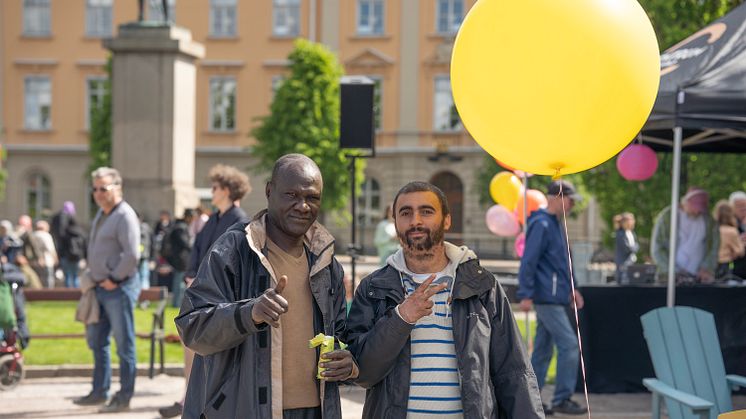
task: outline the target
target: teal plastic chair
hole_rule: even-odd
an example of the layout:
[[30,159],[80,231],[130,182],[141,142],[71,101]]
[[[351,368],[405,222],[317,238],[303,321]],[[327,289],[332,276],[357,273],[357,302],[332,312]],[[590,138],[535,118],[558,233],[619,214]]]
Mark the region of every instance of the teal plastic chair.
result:
[[640,317],[656,377],[643,379],[643,385],[652,392],[652,419],[659,419],[661,399],[665,399],[669,419],[716,419],[718,414],[733,410],[729,386],[733,390],[746,386],[746,377],[735,375],[726,375],[713,315],[708,312],[690,307],[679,306],[671,308],[661,308],[653,310]]

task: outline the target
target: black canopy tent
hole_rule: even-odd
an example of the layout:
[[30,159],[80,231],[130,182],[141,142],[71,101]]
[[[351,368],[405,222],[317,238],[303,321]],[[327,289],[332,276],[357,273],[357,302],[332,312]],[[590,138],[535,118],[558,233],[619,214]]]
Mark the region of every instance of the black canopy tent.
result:
[[[700,152],[746,153],[746,3],[734,8],[731,12],[665,51],[661,56],[661,77],[658,95],[651,114],[643,129],[641,139],[657,151],[674,151],[673,163],[671,207],[675,209],[678,203],[681,151]],[[669,257],[667,304],[673,307],[675,299],[674,257]],[[676,228],[671,228],[670,255],[674,255],[676,247]],[[671,211],[671,226],[677,226],[677,211]]]

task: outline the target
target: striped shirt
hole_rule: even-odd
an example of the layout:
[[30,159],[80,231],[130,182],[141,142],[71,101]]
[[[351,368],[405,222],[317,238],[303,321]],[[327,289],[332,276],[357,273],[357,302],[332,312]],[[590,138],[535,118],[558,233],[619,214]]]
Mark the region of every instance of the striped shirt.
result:
[[[410,386],[407,417],[411,419],[435,417],[440,418],[463,418],[461,391],[452,326],[452,315],[449,302],[454,278],[450,273],[453,269],[450,265],[442,272],[437,273],[433,284],[448,283],[448,287],[431,298],[434,303],[432,315],[419,319],[411,333],[411,363]],[[403,275],[401,280],[408,296],[431,274],[415,274],[410,277]]]

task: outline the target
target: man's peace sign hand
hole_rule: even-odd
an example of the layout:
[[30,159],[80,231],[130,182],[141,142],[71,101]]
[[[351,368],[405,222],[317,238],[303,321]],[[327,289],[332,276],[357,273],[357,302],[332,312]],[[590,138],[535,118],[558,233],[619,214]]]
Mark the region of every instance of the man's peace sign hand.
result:
[[436,285],[431,285],[436,276],[432,274],[411,294],[398,307],[398,311],[403,320],[409,323],[414,324],[421,318],[432,314],[432,308],[434,304],[430,297],[447,288],[448,284],[444,282]]

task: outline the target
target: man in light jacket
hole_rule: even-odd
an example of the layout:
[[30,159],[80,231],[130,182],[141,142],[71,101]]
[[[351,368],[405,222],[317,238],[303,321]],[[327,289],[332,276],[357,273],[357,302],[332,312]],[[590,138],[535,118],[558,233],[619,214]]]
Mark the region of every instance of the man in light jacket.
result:
[[356,383],[367,389],[363,417],[395,419],[432,417],[445,418],[544,418],[538,386],[506,296],[493,274],[481,267],[475,254],[465,246],[459,247],[444,241],[444,232],[450,228],[451,220],[446,197],[439,188],[424,182],[413,182],[404,186],[397,195],[393,204],[396,229],[402,248],[387,259],[387,265],[364,278],[357,290],[348,318],[348,343],[361,371]]
[[136,365],[134,318],[134,309],[140,290],[138,270],[140,239],[139,221],[133,209],[122,197],[122,178],[116,169],[101,166],[92,173],[94,199],[100,208],[93,221],[88,246],[89,277],[96,283],[95,292],[100,314],[98,322],[85,326],[88,345],[94,356],[93,388],[90,394],[74,400],[77,405],[93,405],[106,403],[111,381],[110,348],[110,334],[114,336],[120,361],[120,389],[100,411],[105,413],[129,410],[129,402],[134,393]]
[[[357,377],[357,369],[348,350],[336,350],[320,358],[318,350],[309,348],[309,340],[317,334],[340,337],[345,328],[346,309],[342,266],[334,259],[334,239],[316,220],[320,206],[323,185],[320,171],[312,160],[300,154],[282,156],[277,162],[265,190],[269,206],[248,223],[238,223],[217,239],[206,256],[191,287],[187,288],[176,324],[185,345],[196,352],[183,412],[183,418],[342,418],[337,382]],[[317,364],[327,369],[317,378]]]

